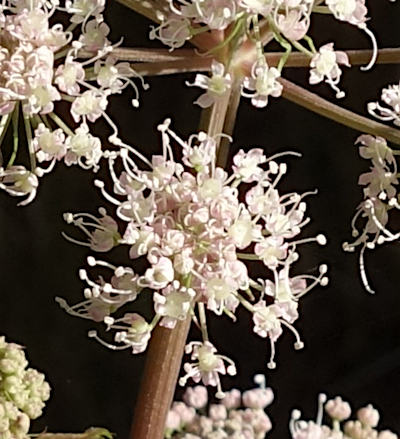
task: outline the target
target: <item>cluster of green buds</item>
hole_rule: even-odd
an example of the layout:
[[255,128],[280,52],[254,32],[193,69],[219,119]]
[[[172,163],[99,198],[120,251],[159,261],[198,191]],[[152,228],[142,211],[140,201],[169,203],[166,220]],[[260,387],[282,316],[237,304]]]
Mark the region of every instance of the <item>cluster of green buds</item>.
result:
[[0,435],[1,439],[27,439],[30,426],[30,420],[38,418],[42,413],[45,403],[49,399],[50,393],[50,386],[45,380],[45,376],[36,370],[28,367],[28,362],[22,347],[13,343],[7,343],[4,336],[0,336]]

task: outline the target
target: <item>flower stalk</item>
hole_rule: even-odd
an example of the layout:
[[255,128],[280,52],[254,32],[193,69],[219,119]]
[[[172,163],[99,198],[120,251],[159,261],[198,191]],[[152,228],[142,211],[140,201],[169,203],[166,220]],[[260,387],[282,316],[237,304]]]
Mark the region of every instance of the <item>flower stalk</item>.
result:
[[175,329],[170,329],[158,326],[154,329],[149,346],[143,377],[138,399],[136,405],[135,414],[130,436],[131,439],[139,438],[144,439],[162,439],[164,435],[165,424],[168,411],[171,405],[182,360],[184,348],[190,326],[191,315],[186,320],[177,323]]
[[[167,416],[172,403],[188,333],[191,322],[191,314],[185,320],[177,323],[174,329],[170,329],[158,326],[154,329],[149,346],[144,372],[135,411],[130,437],[132,439],[138,438],[145,439],[163,439]],[[218,100],[210,109],[203,110],[200,123],[200,127],[206,130],[210,137],[222,132],[231,134],[233,130],[238,106],[240,99],[240,86],[230,89],[223,98]],[[219,166],[225,166],[228,155],[227,145],[221,143],[217,153]],[[206,317],[201,313],[202,320]]]
[[395,129],[357,114],[332,103],[305,89],[285,79],[280,78],[280,82],[283,86],[282,96],[290,101],[295,103],[316,113],[333,120],[341,124],[362,132],[383,137],[390,141],[400,146],[400,130]]

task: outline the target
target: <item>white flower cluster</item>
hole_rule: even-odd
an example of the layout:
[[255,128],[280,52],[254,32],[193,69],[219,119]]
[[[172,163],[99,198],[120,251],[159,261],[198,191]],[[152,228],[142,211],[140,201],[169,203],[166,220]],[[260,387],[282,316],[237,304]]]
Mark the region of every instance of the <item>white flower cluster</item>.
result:
[[[356,420],[348,420],[351,415],[351,408],[349,403],[342,400],[340,396],[327,401],[326,395],[322,394],[319,397],[319,406],[316,421],[307,421],[301,420],[301,414],[299,410],[293,410],[290,426],[292,439],[398,439],[398,435],[388,430],[384,430],[380,431],[376,428],[379,421],[379,412],[370,404],[358,410],[356,414]],[[323,419],[324,410],[330,419],[331,426],[323,425]]]
[[379,119],[385,121],[393,121],[394,125],[400,126],[400,85],[394,84],[395,85],[390,85],[382,90],[381,98],[383,102],[388,106],[386,107],[377,102],[370,102],[368,105],[368,112]]
[[[68,165],[77,164],[83,168],[97,170],[102,153],[100,139],[91,134],[88,122],[94,122],[101,116],[109,123],[113,131],[110,141],[115,141],[117,129],[106,112],[109,97],[122,91],[127,85],[131,85],[135,93],[134,106],[138,105],[138,90],[130,78],[136,75],[127,63],[117,63],[112,56],[113,47],[107,39],[109,29],[102,17],[105,0],[67,0],[62,8],[57,0],[48,1],[40,0],[4,0],[0,10],[0,147],[9,127],[13,132],[13,149],[7,162],[0,164],[0,188],[15,196],[27,196],[19,205],[28,204],[35,196],[38,185],[38,178],[51,171],[57,161],[63,160]],[[30,171],[21,165],[14,165],[18,152],[21,137],[25,137],[30,157]],[[60,100],[70,105],[70,113],[75,124],[73,129],[56,115],[55,106]],[[61,12],[67,13],[70,24],[67,29],[53,17]],[[19,133],[19,120],[21,114],[26,134]],[[36,162],[47,163],[45,167],[36,166]]]
[[[364,286],[369,293],[375,293],[369,285],[364,266],[364,253],[365,249],[374,249],[376,245],[396,240],[400,237],[400,232],[394,233],[387,229],[387,225],[389,221],[389,212],[393,209],[400,209],[399,201],[396,188],[398,184],[397,164],[392,150],[388,147],[385,139],[380,137],[376,137],[369,135],[362,135],[357,140],[356,144],[360,143],[360,154],[362,158],[370,160],[372,165],[369,172],[362,174],[359,178],[359,184],[365,186],[364,191],[364,201],[360,204],[352,221],[352,236],[357,239],[351,243],[345,242],[342,248],[346,251],[354,251],[357,246],[361,246],[360,255],[360,266],[361,276]],[[362,221],[363,226],[360,232],[356,224]]]
[[188,387],[183,396],[183,402],[179,401],[173,402],[166,421],[165,439],[264,439],[266,434],[272,427],[270,420],[264,409],[273,402],[273,393],[271,389],[265,387],[265,376],[256,374],[255,381],[261,386],[241,393],[238,389],[232,389],[225,394],[224,398],[217,403],[208,403],[207,389],[202,386]]
[[28,433],[30,425],[30,420],[38,418],[42,413],[45,403],[49,399],[50,393],[50,386],[45,380],[45,376],[36,370],[31,368],[27,368],[28,364],[22,347],[13,343],[7,343],[3,335],[0,339],[0,435],[1,439],[28,439]]
[[[116,331],[115,340],[119,346],[100,341],[113,349],[131,348],[134,354],[145,351],[152,330],[158,322],[164,327],[173,328],[177,322],[192,316],[202,330],[203,340],[189,343],[185,351],[192,359],[184,364],[186,375],[179,380],[182,385],[190,378],[217,387],[218,395],[222,395],[219,374],[234,374],[236,370],[232,360],[218,353],[214,345],[208,340],[205,309],[218,315],[225,314],[236,320],[236,310],[240,304],[252,314],[255,333],[270,340],[271,356],[268,366],[274,368],[275,343],[286,327],[296,336],[295,349],[304,347],[293,324],[298,317],[298,300],[318,284],[327,285],[327,265],[320,265],[319,276],[291,274],[292,265],[299,257],[297,246],[308,242],[327,243],[323,234],[312,238],[296,239],[309,219],[305,217],[306,204],[303,196],[296,193],[280,194],[276,186],[287,170],[286,164],[274,161],[282,154],[267,158],[259,147],[246,152],[241,150],[234,156],[231,175],[216,165],[216,139],[201,132],[184,141],[171,130],[168,121],[159,126],[163,142],[163,155],[153,156],[151,163],[133,148],[122,148],[120,152],[109,153],[109,166],[114,185],[114,196],[105,191],[105,182],[96,181],[104,196],[115,205],[117,218],[126,224],[124,232],[119,234],[117,222],[101,208],[101,219],[88,214],[65,214],[65,220],[83,230],[89,241],[81,243],[95,250],[104,252],[119,244],[128,245],[131,259],[145,257],[149,266],[142,275],[135,273],[131,267],[118,266],[88,257],[89,266],[102,266],[111,270],[112,274],[110,281],[103,277],[93,281],[85,269],[80,270],[80,278],[86,282],[85,301],[70,307],[61,299],[57,300],[71,314],[105,323],[108,328]],[[110,316],[148,289],[152,290],[155,316],[149,323],[139,314],[129,312],[118,318]],[[266,268],[267,278],[254,280],[249,276],[247,264],[253,261],[261,261]],[[174,159],[171,141],[181,148],[182,164]],[[140,169],[138,161],[145,162],[146,170]],[[116,169],[123,169],[118,177]],[[94,330],[90,335],[98,338]]]
[[[195,102],[202,107],[208,107],[226,94],[232,85],[231,72],[225,72],[228,65],[240,77],[246,70],[251,74],[242,80],[242,96],[251,98],[253,106],[260,108],[267,106],[269,96],[277,97],[281,95],[282,87],[278,81],[283,67],[293,47],[310,57],[310,85],[324,81],[333,88],[338,98],[344,97],[344,92],[338,88],[341,72],[339,65],[350,66],[347,55],[343,52],[333,50],[333,43],[324,44],[317,52],[309,34],[312,13],[328,13],[338,20],[347,22],[360,28],[371,38],[373,46],[373,57],[364,70],[369,69],[374,64],[377,54],[377,44],[374,36],[367,26],[367,10],[364,0],[326,0],[317,4],[311,0],[180,0],[175,2],[169,1],[170,13],[165,15],[160,26],[151,30],[150,39],[157,38],[173,49],[181,47],[192,38],[201,38],[205,32],[211,33],[216,30],[225,32],[225,39],[221,42],[220,38],[215,49],[211,48],[208,53],[212,53],[226,45],[228,49],[224,65],[214,60],[211,71],[211,78],[198,73],[193,84],[208,91]],[[280,60],[277,68],[268,66],[264,56],[264,44],[260,32],[259,19],[268,24],[268,30],[280,44],[285,51]],[[253,59],[253,64],[250,71],[248,64]],[[255,42],[255,51],[253,43],[249,45],[249,41]],[[305,40],[306,46],[299,42]]]

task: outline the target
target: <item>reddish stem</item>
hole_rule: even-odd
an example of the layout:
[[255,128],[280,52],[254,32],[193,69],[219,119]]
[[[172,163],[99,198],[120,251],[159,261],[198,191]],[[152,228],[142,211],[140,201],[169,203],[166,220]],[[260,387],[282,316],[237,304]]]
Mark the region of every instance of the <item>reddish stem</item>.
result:
[[178,322],[174,329],[169,329],[158,326],[154,329],[148,350],[144,374],[142,379],[142,383],[136,405],[135,414],[130,437],[132,439],[162,439],[164,435],[165,424],[168,411],[171,405],[181,364],[184,349],[191,320],[190,315],[184,322]]

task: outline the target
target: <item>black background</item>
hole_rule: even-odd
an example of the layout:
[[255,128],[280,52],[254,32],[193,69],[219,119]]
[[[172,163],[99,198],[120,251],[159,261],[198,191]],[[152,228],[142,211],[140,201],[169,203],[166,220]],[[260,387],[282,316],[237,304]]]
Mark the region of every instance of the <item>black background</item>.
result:
[[[263,147],[267,154],[288,150],[301,151],[302,159],[288,158],[289,171],[281,185],[281,190],[303,192],[318,188],[318,195],[308,198],[308,212],[313,221],[304,229],[303,236],[324,232],[329,238],[328,246],[306,245],[300,249],[301,258],[295,268],[295,273],[314,272],[321,262],[329,264],[330,285],[325,288],[318,288],[300,302],[301,318],[295,323],[307,345],[303,351],[294,351],[292,334],[284,333],[277,346],[277,370],[268,373],[268,383],[274,390],[276,398],[269,411],[275,427],[269,438],[288,438],[287,424],[292,407],[302,408],[306,417],[314,417],[318,391],[324,391],[333,396],[340,394],[356,408],[373,401],[383,414],[381,425],[400,433],[399,407],[400,377],[398,262],[400,248],[397,242],[365,254],[368,272],[377,294],[373,297],[363,290],[360,281],[356,254],[346,254],[341,251],[342,242],[351,239],[350,221],[363,192],[357,184],[359,174],[368,170],[369,163],[360,159],[354,141],[360,133],[325,119],[280,98],[272,99],[266,110],[256,110],[246,100],[241,103],[231,154],[241,147]],[[83,285],[76,274],[90,252],[64,240],[60,233],[68,228],[61,218],[64,211],[95,213],[99,206],[106,205],[92,183],[95,176],[76,167],[68,168],[61,164],[52,174],[42,179],[36,201],[27,207],[18,209],[16,199],[0,193],[0,331],[10,340],[25,345],[32,366],[46,373],[53,390],[44,416],[33,424],[33,432],[47,427],[49,431],[81,431],[92,425],[107,427],[120,438],[127,438],[144,363],[144,355],[133,356],[130,352],[111,352],[86,337],[87,331],[97,325],[70,316],[63,312],[54,301],[54,296],[62,296],[72,304],[82,300]],[[195,77],[191,74],[149,79],[150,90],[142,93],[140,110],[129,108],[130,93],[111,99],[110,111],[120,128],[121,136],[148,154],[159,151],[160,141],[155,126],[167,117],[173,118],[173,128],[183,136],[196,131],[200,110],[192,104],[200,90],[185,87],[184,82]],[[251,317],[240,310],[238,322],[234,325],[226,318],[210,319],[210,337],[217,347],[237,362],[238,376],[223,380],[226,387],[250,388],[254,373],[265,372],[269,351],[268,342],[252,334]],[[375,66],[371,72],[361,72],[356,66],[344,72],[342,84],[348,95],[341,103],[347,108],[366,115],[365,102],[379,99],[381,87],[399,80],[399,67],[393,66]],[[112,41],[125,37],[124,46],[161,47],[160,43],[147,41],[149,22],[115,2],[110,2],[105,16],[112,28]],[[311,31],[317,46],[334,40],[336,49],[369,48],[369,42],[364,33],[349,25],[323,16],[314,20]],[[400,4],[383,0],[369,1],[370,28],[377,34],[380,47],[399,46]],[[284,76],[307,86],[308,69],[285,69]],[[115,249],[108,260],[129,264],[125,249]],[[319,86],[313,89],[330,100],[336,100],[329,87]],[[140,302],[140,310],[149,312],[152,304]],[[399,230],[400,222],[393,219],[392,230]],[[106,133],[108,129],[100,124],[96,130]]]

